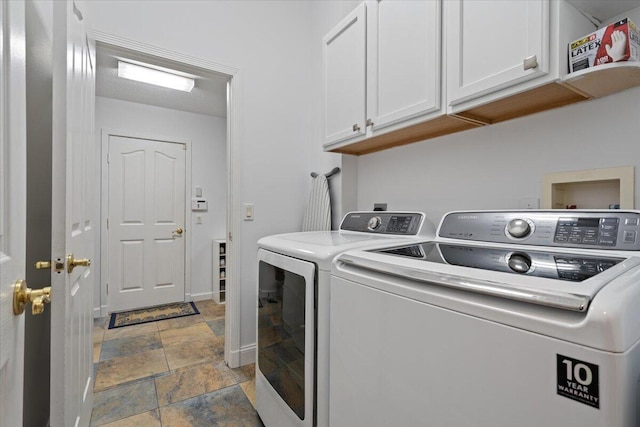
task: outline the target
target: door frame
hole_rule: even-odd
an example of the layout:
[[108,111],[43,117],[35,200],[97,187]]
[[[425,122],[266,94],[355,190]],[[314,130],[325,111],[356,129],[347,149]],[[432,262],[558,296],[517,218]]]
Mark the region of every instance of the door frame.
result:
[[[183,206],[185,222],[182,226],[186,231],[183,236],[185,248],[184,253],[184,301],[191,301],[191,265],[187,260],[191,259],[191,232],[190,228],[192,211],[190,207],[189,198],[192,174],[192,149],[191,140],[183,138],[149,133],[103,128],[101,132],[101,158],[100,162],[101,168],[101,199],[100,222],[100,249],[101,253],[100,262],[100,300],[99,317],[107,316],[109,308],[107,290],[107,280],[109,276],[109,230],[106,225],[109,212],[109,182],[108,145],[110,136],[115,136],[185,145],[186,150],[185,155],[185,194]],[[95,313],[96,307],[94,307],[94,317]]]
[[238,367],[242,364],[251,363],[255,358],[255,346],[243,350],[240,345],[240,273],[239,262],[241,251],[241,246],[239,236],[241,237],[240,222],[235,219],[241,217],[242,209],[239,198],[241,176],[239,155],[242,151],[240,118],[241,104],[241,74],[239,69],[144,43],[118,36],[95,29],[93,33],[94,40],[98,43],[158,57],[227,76],[229,80],[227,87],[227,201],[227,252],[229,256],[227,260],[227,295],[225,315],[225,342],[224,361],[232,368]]

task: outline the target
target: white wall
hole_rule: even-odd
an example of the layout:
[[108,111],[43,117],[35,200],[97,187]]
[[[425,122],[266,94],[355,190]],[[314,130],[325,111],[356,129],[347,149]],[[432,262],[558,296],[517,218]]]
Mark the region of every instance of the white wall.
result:
[[309,77],[312,73],[311,3],[284,1],[93,1],[87,2],[95,30],[240,69],[240,134],[234,148],[240,159],[240,194],[233,194],[238,201],[255,204],[255,220],[250,222],[241,221],[241,212],[236,213],[242,232],[233,239],[241,248],[240,277],[235,277],[241,287],[240,304],[241,308],[240,345],[249,349],[255,344],[255,319],[257,291],[256,274],[257,240],[265,235],[300,230],[309,184],[309,173],[313,168],[309,153],[311,145],[317,144],[314,113],[316,101],[313,82]]
[[[632,165],[636,167],[636,188],[640,188],[640,145],[638,141],[638,123],[640,108],[640,89],[633,89],[622,93],[490,126],[359,157],[358,162],[358,208],[371,208],[374,202],[388,202],[389,209],[404,209],[424,211],[436,224],[445,212],[462,209],[504,209],[519,208],[519,199],[528,197],[541,198],[541,178],[544,173]],[[636,208],[640,206],[639,193],[636,189]]]
[[[145,135],[180,140],[191,141],[191,176],[192,188],[187,190],[187,199],[194,197],[194,187],[198,186],[202,187],[203,195],[208,201],[208,212],[193,212],[186,227],[189,234],[191,249],[191,258],[187,260],[191,270],[191,296],[196,300],[212,297],[212,239],[225,237],[226,231],[227,153],[226,140],[226,118],[216,117],[179,111],[96,96],[96,131],[98,144],[100,144],[102,130],[130,132],[134,135]],[[98,283],[93,303],[98,309],[106,304],[106,295],[101,291]],[[202,224],[196,224],[196,215],[202,215]],[[106,283],[106,272],[102,276],[102,284]],[[100,259],[98,251],[95,258]]]

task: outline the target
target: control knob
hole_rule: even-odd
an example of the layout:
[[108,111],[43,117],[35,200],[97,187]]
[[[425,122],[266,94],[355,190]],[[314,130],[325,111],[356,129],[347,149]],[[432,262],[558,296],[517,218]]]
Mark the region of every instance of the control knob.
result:
[[522,238],[526,237],[531,234],[532,230],[532,224],[528,221],[524,219],[513,219],[508,223],[506,227],[506,231],[507,235],[516,238]]
[[370,218],[370,220],[368,222],[368,228],[371,230],[375,230],[379,228],[382,222],[380,217],[378,216],[377,216]]
[[508,261],[508,265],[511,270],[517,273],[521,273],[522,274],[526,273],[530,270],[532,263],[531,259],[528,255],[521,253],[514,253],[509,256]]

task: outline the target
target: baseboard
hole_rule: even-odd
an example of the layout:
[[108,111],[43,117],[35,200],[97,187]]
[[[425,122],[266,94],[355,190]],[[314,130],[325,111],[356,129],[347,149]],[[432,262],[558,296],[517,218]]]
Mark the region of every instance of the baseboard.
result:
[[191,300],[196,301],[208,300],[213,299],[213,292],[203,292],[205,293],[190,294]]
[[239,350],[230,350],[230,360],[226,361],[229,367],[234,368],[248,364],[255,363],[256,357],[256,347],[255,343],[250,345],[241,347]]
[[93,312],[93,318],[97,318],[106,317],[108,312],[107,311],[107,305],[99,307],[94,307]]

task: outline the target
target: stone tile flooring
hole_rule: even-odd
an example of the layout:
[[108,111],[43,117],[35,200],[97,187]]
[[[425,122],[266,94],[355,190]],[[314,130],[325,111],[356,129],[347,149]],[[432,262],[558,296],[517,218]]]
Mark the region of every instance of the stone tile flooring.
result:
[[254,364],[231,370],[224,364],[224,305],[220,305],[211,300],[195,302],[201,314],[108,330],[108,319],[97,319],[94,323],[94,368],[95,372],[94,403],[91,426],[124,427],[128,426],[145,427],[263,426],[255,410],[255,385]]

